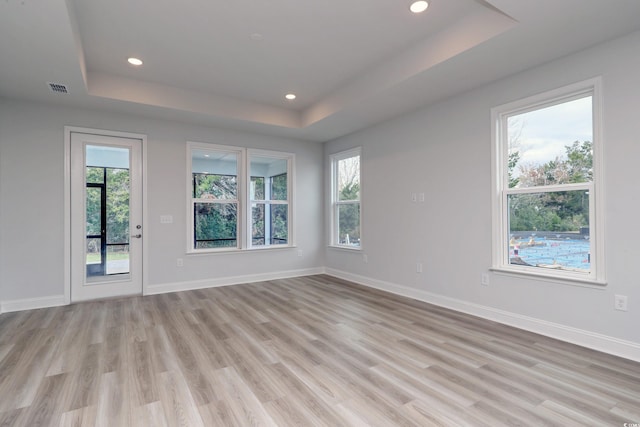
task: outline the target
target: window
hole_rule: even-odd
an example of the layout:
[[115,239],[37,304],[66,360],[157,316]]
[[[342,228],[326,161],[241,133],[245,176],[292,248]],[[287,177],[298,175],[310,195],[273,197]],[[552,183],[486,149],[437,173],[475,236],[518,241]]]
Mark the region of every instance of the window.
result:
[[331,156],[332,180],[332,230],[331,243],[335,246],[354,248],[360,248],[361,242],[361,216],[360,195],[361,191],[360,172],[360,164],[361,150],[357,148]]
[[188,143],[189,177],[189,252],[211,251],[292,246],[291,233],[291,205],[292,191],[291,179],[294,159],[292,154],[206,144]]
[[251,246],[286,245],[288,241],[289,230],[288,223],[289,211],[288,160],[284,158],[273,157],[251,154],[250,159],[250,170],[251,180],[250,193],[251,215]]
[[496,140],[494,176],[496,185],[494,196],[494,269],[592,282],[602,282],[602,247],[598,237],[602,221],[597,202],[600,198],[598,173],[599,149],[599,80],[587,82],[496,108],[493,112]]
[[237,150],[225,150],[197,149],[191,150],[192,214],[193,223],[192,232],[192,249],[239,248],[238,230],[239,220],[239,197],[238,174],[242,152]]

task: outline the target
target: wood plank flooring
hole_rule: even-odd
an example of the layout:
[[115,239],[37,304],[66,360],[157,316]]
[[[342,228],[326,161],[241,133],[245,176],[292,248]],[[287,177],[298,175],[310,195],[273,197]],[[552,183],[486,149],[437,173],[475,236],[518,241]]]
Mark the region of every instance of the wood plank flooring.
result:
[[322,275],[160,295],[83,303],[69,306],[4,314],[0,316],[0,426],[492,426],[618,426],[640,422],[640,364],[434,306],[351,284]]

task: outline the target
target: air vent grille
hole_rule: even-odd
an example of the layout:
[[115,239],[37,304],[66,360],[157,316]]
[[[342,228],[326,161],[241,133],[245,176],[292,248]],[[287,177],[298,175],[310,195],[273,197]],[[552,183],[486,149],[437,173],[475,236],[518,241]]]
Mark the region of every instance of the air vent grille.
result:
[[69,93],[68,88],[65,84],[49,82],[47,82],[48,85],[51,92],[64,94],[68,94]]

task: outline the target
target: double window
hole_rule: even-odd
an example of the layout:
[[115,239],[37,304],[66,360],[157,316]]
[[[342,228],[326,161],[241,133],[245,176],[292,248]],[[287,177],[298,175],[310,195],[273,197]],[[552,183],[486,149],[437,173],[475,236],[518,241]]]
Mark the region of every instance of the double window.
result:
[[360,170],[361,149],[355,149],[331,155],[332,196],[331,235],[331,244],[335,246],[359,249],[361,244],[361,212],[360,195],[361,191]]
[[599,238],[602,222],[599,205],[601,201],[598,163],[600,150],[599,130],[599,80],[593,80],[512,103],[493,110],[494,130],[496,141],[494,176],[494,269],[592,282],[602,282],[602,244]]
[[207,144],[188,143],[189,196],[189,251],[216,251],[234,249],[252,249],[293,245],[291,212],[294,154]]

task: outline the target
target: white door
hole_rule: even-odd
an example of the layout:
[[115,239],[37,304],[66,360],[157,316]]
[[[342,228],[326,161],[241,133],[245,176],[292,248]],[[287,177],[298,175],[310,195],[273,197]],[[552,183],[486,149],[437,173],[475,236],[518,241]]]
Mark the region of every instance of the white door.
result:
[[71,132],[71,141],[71,301],[78,301],[142,293],[142,238],[144,234],[142,219],[142,140],[136,139]]

